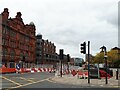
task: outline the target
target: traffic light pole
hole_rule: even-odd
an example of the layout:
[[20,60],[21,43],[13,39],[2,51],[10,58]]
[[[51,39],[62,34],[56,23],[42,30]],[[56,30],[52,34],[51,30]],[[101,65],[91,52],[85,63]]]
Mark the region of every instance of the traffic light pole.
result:
[[69,62],[67,62],[67,69],[69,75]]
[[108,84],[107,73],[108,73],[107,66],[107,59],[106,50],[105,48],[104,55],[105,64],[106,74],[105,78],[106,84]]
[[63,50],[64,49],[60,49],[60,53],[59,57],[60,61],[60,75],[62,78],[62,60],[64,59]]
[[103,46],[99,49],[102,49],[102,53],[104,50],[104,56],[105,68],[106,74],[105,79],[105,83],[108,84],[108,80],[107,75],[108,72],[107,67],[107,51],[105,46]]
[[67,69],[69,75],[69,67],[70,57],[68,53],[67,56]]
[[60,75],[62,78],[62,60],[60,60],[60,64],[61,68],[60,69]]
[[88,84],[90,84],[90,41],[88,41]]
[[[88,41],[88,84],[90,84],[90,41]],[[86,42],[85,42],[81,44],[81,53],[86,54]]]

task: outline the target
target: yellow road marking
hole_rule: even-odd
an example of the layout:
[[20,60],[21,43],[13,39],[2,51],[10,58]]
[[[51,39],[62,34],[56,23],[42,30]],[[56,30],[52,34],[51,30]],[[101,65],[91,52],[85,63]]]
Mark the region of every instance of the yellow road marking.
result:
[[50,79],[48,78],[46,79],[40,80],[35,82],[29,83],[19,86],[9,88],[8,90],[15,88],[18,88],[29,85],[42,82]]
[[54,83],[57,83],[51,80],[47,79],[47,81]]
[[36,79],[34,78],[28,78],[31,79]]
[[25,78],[21,77],[19,78],[27,81],[33,82],[35,81],[27,79]]
[[112,87],[119,88],[120,88],[120,86],[114,86]]
[[2,76],[2,78],[11,82],[17,85],[22,86],[22,85],[14,81]]

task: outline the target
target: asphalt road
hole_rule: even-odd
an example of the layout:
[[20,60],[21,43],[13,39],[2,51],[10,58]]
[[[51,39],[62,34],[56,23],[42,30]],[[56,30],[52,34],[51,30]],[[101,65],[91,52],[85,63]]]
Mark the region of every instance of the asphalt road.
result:
[[10,88],[8,89],[13,88],[17,88],[29,85],[32,85],[30,84],[41,82],[47,79],[49,79],[49,78],[54,76],[54,73],[42,72],[38,73],[30,73],[18,74],[14,73],[16,74],[4,74],[1,76],[2,80],[2,88]]
[[[1,76],[0,76],[2,80],[2,89],[7,90],[20,90],[29,89],[27,90],[31,89],[33,90],[33,89],[37,90],[36,89],[40,90],[38,89],[42,88],[46,89],[50,88],[54,89],[55,88],[61,88],[65,89],[63,88],[70,88],[68,89],[73,88],[75,89],[80,88],[80,90],[87,90],[87,89],[91,90],[104,90],[102,87],[102,89],[98,87],[97,87],[93,89],[93,87],[88,87],[75,85],[63,84],[57,83],[53,81],[50,80],[50,78],[54,77],[54,73],[42,72],[38,72],[40,73],[33,73],[17,74],[5,74]],[[114,88],[110,89],[110,88],[107,90],[119,90]],[[88,88],[86,89],[84,88]],[[104,89],[106,90],[108,89]]]

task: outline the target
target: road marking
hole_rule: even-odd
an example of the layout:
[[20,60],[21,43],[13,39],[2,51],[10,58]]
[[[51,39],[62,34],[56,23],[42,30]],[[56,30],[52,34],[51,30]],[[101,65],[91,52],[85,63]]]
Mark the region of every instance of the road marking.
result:
[[28,78],[31,79],[36,79],[34,78]]
[[112,86],[115,88],[120,88],[120,86]]
[[53,83],[57,83],[49,79],[46,80]]
[[29,85],[42,82],[50,79],[52,77],[47,78],[42,80],[41,80],[30,83],[29,83],[19,86],[9,88],[8,90],[10,90],[14,88],[18,88]]
[[11,82],[19,86],[23,86],[22,85],[14,81],[2,76],[2,78]]
[[31,80],[21,77],[18,78],[31,82],[35,82],[32,80]]

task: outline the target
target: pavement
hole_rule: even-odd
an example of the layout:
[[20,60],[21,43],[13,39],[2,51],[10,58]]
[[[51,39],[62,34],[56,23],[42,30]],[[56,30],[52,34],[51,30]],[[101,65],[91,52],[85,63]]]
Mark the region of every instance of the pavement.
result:
[[88,79],[81,79],[77,77],[77,74],[76,76],[68,75],[63,75],[62,77],[58,76],[56,76],[50,79],[51,80],[55,82],[65,84],[76,85],[80,85],[82,87],[91,87],[95,88],[93,87],[100,88],[120,88],[120,80],[116,80],[115,77],[113,77],[109,79],[108,80],[108,84],[105,84],[105,79],[90,79],[90,84],[88,84]]

